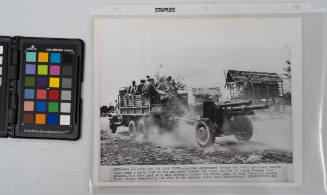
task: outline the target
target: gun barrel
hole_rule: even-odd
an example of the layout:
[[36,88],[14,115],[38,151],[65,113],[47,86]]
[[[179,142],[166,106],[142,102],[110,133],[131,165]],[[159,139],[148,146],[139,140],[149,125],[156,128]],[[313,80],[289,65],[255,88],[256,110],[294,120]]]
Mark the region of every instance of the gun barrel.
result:
[[246,110],[244,111],[252,110],[267,109],[269,106],[265,104],[260,104],[262,105],[255,105],[247,106],[243,105],[245,106],[231,107],[231,109],[229,110],[234,111],[239,111]]
[[218,107],[222,107],[233,106],[248,105],[252,104],[251,103],[251,102],[249,99],[248,101],[244,101],[232,102],[223,103],[218,105]]

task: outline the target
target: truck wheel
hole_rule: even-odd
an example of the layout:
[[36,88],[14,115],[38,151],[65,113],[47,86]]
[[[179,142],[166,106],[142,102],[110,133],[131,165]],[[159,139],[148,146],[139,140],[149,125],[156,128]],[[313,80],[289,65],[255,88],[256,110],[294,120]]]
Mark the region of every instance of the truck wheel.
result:
[[114,134],[115,134],[117,130],[117,126],[113,125],[111,125],[110,128],[111,133]]
[[214,125],[210,120],[202,120],[204,119],[200,120],[196,126],[195,133],[195,137],[198,144],[202,147],[206,147],[210,146],[215,143],[216,131]]
[[143,134],[143,138],[146,139],[148,139],[149,135],[149,130],[148,126],[146,126],[144,119],[143,119],[139,121],[138,124],[137,128],[138,132],[138,133]]
[[232,130],[233,128],[235,138],[240,141],[249,141],[251,138],[253,134],[253,126],[251,121],[248,117],[241,115],[237,116],[236,116],[231,124]]
[[130,137],[134,138],[136,135],[136,125],[134,121],[132,120],[131,120],[128,125],[129,131],[129,133]]
[[111,133],[115,134],[117,130],[117,126],[112,122],[114,121],[109,120],[109,128]]
[[144,133],[145,131],[145,125],[143,120],[139,120],[137,124],[137,132],[140,133]]

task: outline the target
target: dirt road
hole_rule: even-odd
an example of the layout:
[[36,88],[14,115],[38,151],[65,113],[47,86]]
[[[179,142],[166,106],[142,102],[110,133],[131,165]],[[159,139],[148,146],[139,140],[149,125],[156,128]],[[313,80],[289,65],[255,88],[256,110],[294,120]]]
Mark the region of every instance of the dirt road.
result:
[[195,141],[194,136],[194,127],[186,125],[181,126],[178,131],[168,134],[157,134],[154,128],[153,133],[146,141],[140,137],[133,139],[128,136],[128,129],[125,127],[120,127],[115,135],[108,132],[108,118],[102,118],[101,142],[101,165],[128,165],[133,164],[137,165],[156,164],[160,165],[167,164],[242,164],[246,163],[250,164],[263,163],[292,163],[292,136],[290,120],[290,113],[266,113],[264,112],[251,117],[254,128],[254,135],[250,142],[242,142],[238,141],[232,136],[217,138],[213,146],[206,148],[199,147]]

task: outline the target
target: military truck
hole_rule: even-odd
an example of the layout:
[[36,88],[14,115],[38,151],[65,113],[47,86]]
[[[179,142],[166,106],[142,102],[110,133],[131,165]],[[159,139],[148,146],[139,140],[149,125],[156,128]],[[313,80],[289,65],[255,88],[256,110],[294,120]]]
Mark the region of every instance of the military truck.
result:
[[[127,88],[122,88],[119,92],[116,112],[109,119],[109,127],[112,133],[116,133],[117,127],[122,126],[128,127],[130,136],[133,137],[140,135],[147,137],[150,131],[152,125],[158,126],[161,133],[177,130],[176,127],[179,122],[184,122],[195,127],[195,138],[197,143],[202,147],[207,147],[215,143],[215,137],[234,135],[237,140],[244,141],[249,141],[253,134],[253,126],[251,120],[246,116],[255,114],[255,110],[268,108],[268,105],[251,105],[250,101],[229,102],[217,103],[210,101],[197,104],[189,105],[188,100],[188,93],[176,91],[175,93],[160,93],[155,97],[145,97],[142,95],[132,95],[127,93]],[[191,112],[194,113],[192,117],[187,117]]]

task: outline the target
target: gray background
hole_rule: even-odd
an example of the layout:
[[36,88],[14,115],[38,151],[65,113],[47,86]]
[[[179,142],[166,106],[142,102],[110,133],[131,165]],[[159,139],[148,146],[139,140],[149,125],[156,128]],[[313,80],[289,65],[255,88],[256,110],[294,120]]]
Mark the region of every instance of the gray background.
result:
[[[25,139],[0,139],[0,194],[29,194],[33,195],[58,194],[65,195],[76,194],[80,195],[88,194],[93,190],[97,193],[130,193],[134,194],[155,193],[198,194],[223,192],[227,193],[240,192],[251,194],[256,190],[252,188],[236,188],[232,189],[222,188],[172,188],[168,189],[164,188],[148,189],[143,188],[107,189],[93,189],[89,188],[89,178],[91,170],[91,153],[92,127],[91,118],[92,102],[91,95],[87,89],[91,89],[92,85],[91,75],[91,48],[90,41],[91,23],[89,11],[103,9],[105,5],[109,3],[108,0],[73,0],[69,1],[65,0],[48,1],[42,0],[30,0],[26,1],[12,0],[8,1],[0,0],[0,35],[15,35],[30,36],[80,38],[86,42],[85,79],[83,84],[84,110],[83,114],[82,135],[81,139],[75,142],[47,140]],[[322,24],[327,22],[319,17],[307,15],[304,20],[303,60],[304,84],[304,150],[305,154],[304,167],[304,177],[305,187],[300,189],[305,194],[323,191],[321,159],[319,157],[319,131],[322,127],[323,119],[320,114],[326,110],[326,105],[321,104],[322,93],[321,89],[326,87],[322,85],[323,63],[322,54],[323,46],[327,44],[320,39],[327,30],[322,28]],[[266,189],[258,189],[259,194],[266,193],[283,192],[279,189],[264,188]],[[315,6],[327,7],[327,1],[323,0],[314,1]],[[136,1],[120,1],[132,3]],[[172,1],[159,1],[168,3]],[[184,1],[173,1],[177,2],[186,2]]]

